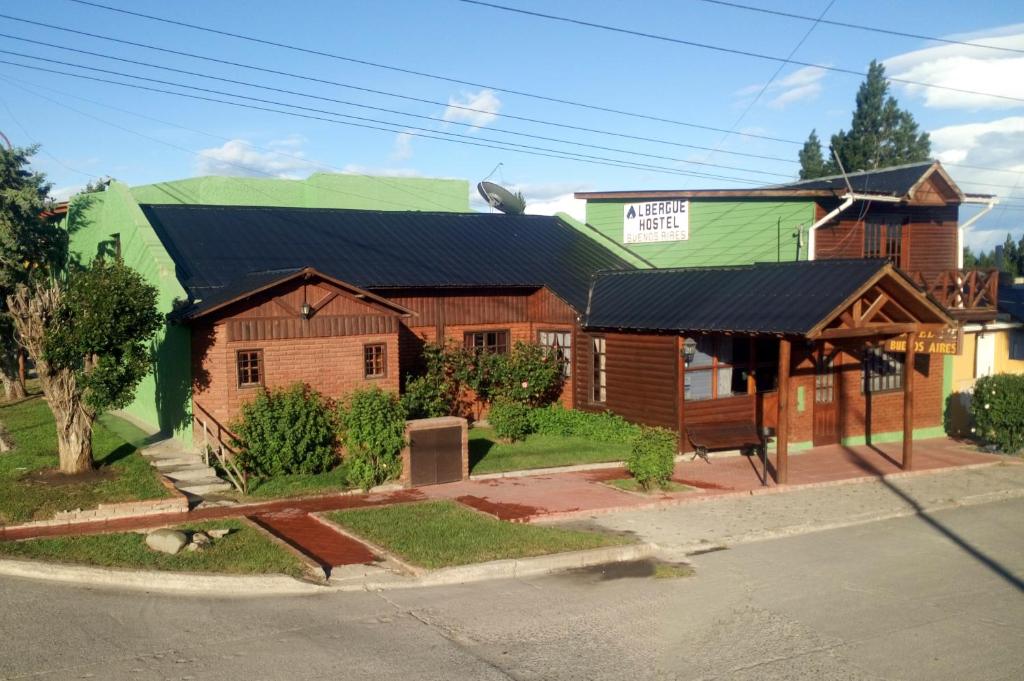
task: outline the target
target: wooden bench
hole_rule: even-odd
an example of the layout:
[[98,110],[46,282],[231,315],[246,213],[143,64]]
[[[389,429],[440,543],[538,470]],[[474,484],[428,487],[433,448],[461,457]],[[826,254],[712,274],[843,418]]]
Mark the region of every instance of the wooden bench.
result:
[[709,463],[708,452],[710,451],[738,449],[742,450],[753,449],[759,452],[764,445],[764,441],[755,424],[749,421],[724,421],[719,423],[688,426],[687,431],[688,438],[694,449],[694,458],[699,457]]

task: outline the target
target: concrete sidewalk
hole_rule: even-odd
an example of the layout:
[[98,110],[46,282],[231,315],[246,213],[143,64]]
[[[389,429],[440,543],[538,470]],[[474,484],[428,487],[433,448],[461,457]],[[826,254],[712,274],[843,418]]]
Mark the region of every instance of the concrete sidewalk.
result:
[[703,503],[600,515],[571,522],[571,526],[628,533],[642,540],[657,544],[668,558],[678,558],[696,552],[779,537],[850,526],[905,516],[920,515],[955,507],[976,505],[1024,496],[1024,465],[1007,463],[987,467],[944,471],[936,474],[879,479],[861,484],[794,489],[788,493],[764,495],[754,499],[739,497],[720,497]]

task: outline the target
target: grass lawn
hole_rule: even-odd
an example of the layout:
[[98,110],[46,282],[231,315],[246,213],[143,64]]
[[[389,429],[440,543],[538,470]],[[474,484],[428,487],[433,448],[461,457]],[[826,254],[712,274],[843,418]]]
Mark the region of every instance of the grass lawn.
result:
[[238,520],[221,520],[180,526],[176,528],[187,532],[220,528],[232,528],[236,530],[221,539],[214,539],[212,545],[202,551],[190,552],[183,550],[175,555],[160,553],[147,548],[144,534],[129,533],[38,539],[15,542],[0,542],[0,556],[124,568],[193,572],[215,572],[239,574],[282,573],[299,577],[303,571],[303,565],[294,555],[272,542],[255,529]]
[[335,512],[326,515],[329,519],[413,564],[431,569],[503,559],[527,557],[630,543],[626,537],[583,531],[499,521],[467,508],[453,501],[432,501]]
[[597,442],[581,438],[536,434],[528,435],[525,440],[509,444],[500,442],[492,429],[477,427],[469,431],[470,472],[476,474],[625,460],[631,446],[629,442]]
[[0,417],[15,441],[13,452],[0,455],[0,523],[11,524],[52,517],[58,511],[78,508],[89,509],[101,503],[161,498],[169,496],[152,467],[136,451],[146,437],[145,433],[126,422],[111,416],[103,416],[96,422],[93,434],[94,458],[97,464],[97,472],[79,481],[38,476],[47,469],[57,468],[58,463],[55,425],[47,404],[40,396],[9,405],[0,405]]
[[319,474],[302,474],[284,475],[260,481],[258,485],[249,488],[248,498],[278,498],[291,497],[339,492],[351,489],[352,485],[348,481],[347,472],[342,464],[330,471]]
[[632,492],[646,493],[669,492],[684,492],[697,491],[694,487],[676,482],[670,481],[664,486],[656,486],[650,490],[644,490],[640,484],[633,478],[624,478],[622,479],[615,479],[606,481],[607,484],[621,490]]

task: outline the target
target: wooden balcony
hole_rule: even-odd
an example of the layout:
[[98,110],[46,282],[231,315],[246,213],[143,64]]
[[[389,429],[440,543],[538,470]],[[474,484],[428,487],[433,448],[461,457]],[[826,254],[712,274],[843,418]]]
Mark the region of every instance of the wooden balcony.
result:
[[913,279],[921,289],[934,297],[955,318],[965,320],[980,320],[993,318],[997,312],[999,273],[997,269],[985,270],[954,270],[941,271],[938,275],[932,274],[930,278],[919,272],[910,273]]

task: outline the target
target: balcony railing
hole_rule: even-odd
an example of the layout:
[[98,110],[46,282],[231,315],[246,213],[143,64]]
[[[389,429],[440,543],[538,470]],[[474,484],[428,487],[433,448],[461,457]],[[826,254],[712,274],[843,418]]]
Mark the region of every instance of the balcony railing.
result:
[[922,272],[915,272],[911,275],[920,288],[930,294],[952,314],[995,313],[997,307],[999,276],[998,269],[990,270],[949,270],[926,277]]

